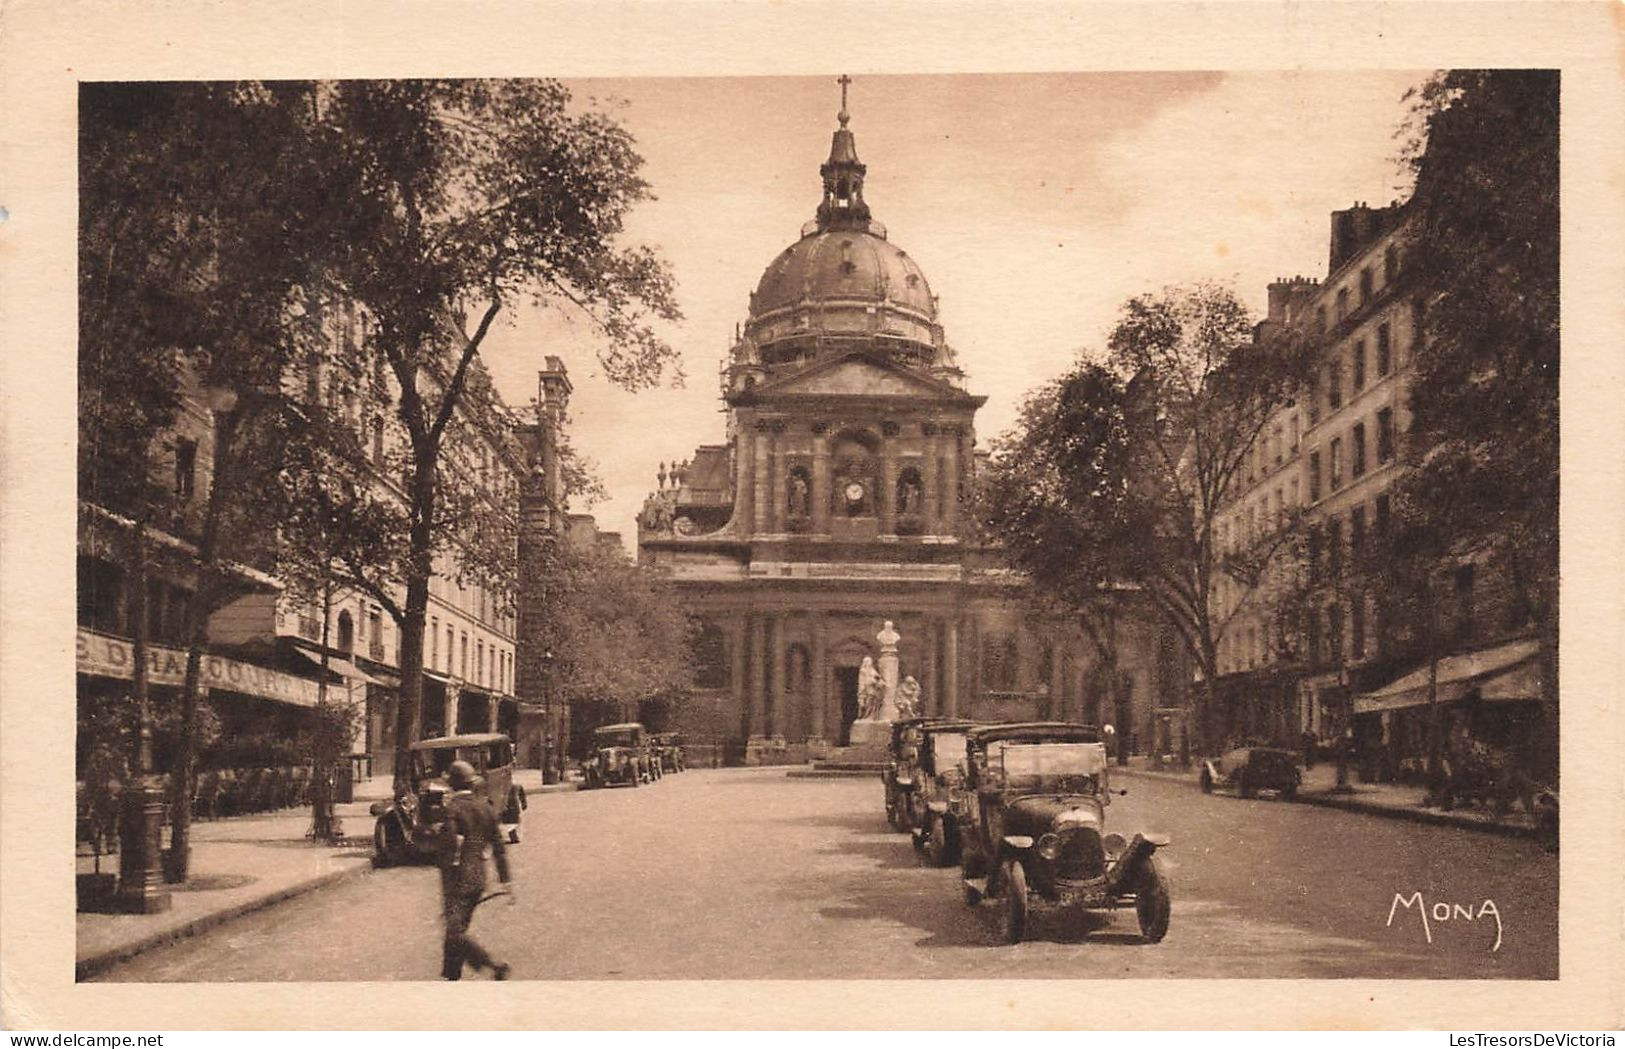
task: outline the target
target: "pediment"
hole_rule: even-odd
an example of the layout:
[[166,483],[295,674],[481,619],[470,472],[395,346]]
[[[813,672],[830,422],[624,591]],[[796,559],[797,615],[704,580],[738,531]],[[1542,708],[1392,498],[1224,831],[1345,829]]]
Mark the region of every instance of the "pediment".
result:
[[848,397],[947,400],[972,400],[971,396],[944,382],[892,363],[861,354],[856,354],[818,365],[803,372],[753,388],[753,399],[761,401],[786,397]]

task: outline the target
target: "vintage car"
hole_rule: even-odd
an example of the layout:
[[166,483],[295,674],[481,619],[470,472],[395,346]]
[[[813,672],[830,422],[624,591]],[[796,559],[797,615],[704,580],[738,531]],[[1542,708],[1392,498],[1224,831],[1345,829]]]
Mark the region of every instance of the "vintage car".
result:
[[651,734],[651,744],[662,772],[682,772],[686,767],[680,735],[674,731]]
[[444,819],[445,800],[450,791],[446,776],[451,763],[460,759],[472,764],[480,778],[476,790],[498,808],[499,822],[508,826],[508,839],[517,844],[520,816],[529,803],[523,788],[513,782],[513,743],[506,734],[490,733],[431,738],[409,746],[408,788],[391,801],[378,801],[369,808],[374,818],[375,865],[386,866],[433,858],[438,846],[438,835]]
[[1130,840],[1104,830],[1105,809],[1109,801],[1108,762],[1099,730],[1089,725],[1044,722],[981,726],[967,731],[966,789],[974,800],[974,820],[959,825],[964,902],[973,907],[985,898],[1003,901],[1003,938],[1011,944],[1022,940],[1034,904],[1049,904],[1077,911],[1134,907],[1142,939],[1155,943],[1166,935],[1171,911],[1169,883],[1154,852],[1170,843],[1165,836],[1139,832]]
[[959,852],[959,824],[968,811],[969,801],[965,786],[966,731],[979,723],[967,720],[942,719],[923,722],[918,729],[919,737],[912,780],[911,829],[914,843],[933,866],[944,867],[957,861]]
[[1300,752],[1283,748],[1245,746],[1232,749],[1216,759],[1204,760],[1200,775],[1200,788],[1206,794],[1218,787],[1234,787],[1242,798],[1251,798],[1261,790],[1277,791],[1282,799],[1294,799],[1301,783]]
[[586,787],[592,788],[622,785],[636,787],[645,782],[651,782],[660,775],[657,761],[642,723],[622,723],[598,727],[593,734],[593,754],[581,764]]
[[922,726],[944,719],[923,717],[899,718],[892,723],[886,764],[881,773],[885,796],[885,810],[888,823],[898,832],[910,832],[916,824],[915,804],[916,768],[920,752]]

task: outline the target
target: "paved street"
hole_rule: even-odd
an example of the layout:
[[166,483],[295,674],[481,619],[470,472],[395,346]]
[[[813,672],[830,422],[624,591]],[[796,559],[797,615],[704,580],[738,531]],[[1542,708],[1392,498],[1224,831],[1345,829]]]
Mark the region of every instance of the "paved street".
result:
[[[1274,801],[1200,795],[1190,784],[1119,776],[1130,794],[1115,800],[1107,816],[1111,830],[1162,830],[1175,840],[1164,859],[1173,884],[1172,930],[1157,946],[1140,943],[1132,910],[1108,915],[1081,929],[1076,917],[1041,916],[1022,945],[1000,945],[996,905],[967,909],[960,900],[956,871],[923,867],[906,838],[884,824],[879,779],[787,779],[783,769],[690,771],[646,787],[535,797],[516,860],[521,895],[515,907],[500,899],[482,905],[473,932],[515,967],[514,979],[1150,977],[1554,978],[1557,974],[1557,860],[1529,842]],[[126,981],[431,980],[439,973],[437,874],[430,868],[380,870],[140,957],[100,977]],[[1417,909],[1401,909],[1386,927],[1395,894],[1420,892],[1427,906],[1460,905],[1477,916],[1490,899],[1503,922],[1499,951],[1495,916],[1423,922]]]

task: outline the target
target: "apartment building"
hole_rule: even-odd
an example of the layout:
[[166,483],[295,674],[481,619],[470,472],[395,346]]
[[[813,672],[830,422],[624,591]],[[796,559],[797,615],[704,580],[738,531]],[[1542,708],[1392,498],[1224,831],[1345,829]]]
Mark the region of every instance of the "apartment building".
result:
[[[1284,325],[1311,339],[1316,359],[1308,380],[1258,437],[1215,529],[1214,616],[1226,625],[1219,646],[1221,676],[1216,685],[1231,736],[1297,743],[1306,735],[1324,744],[1352,737],[1367,775],[1416,775],[1434,714],[1415,631],[1396,630],[1369,584],[1393,510],[1391,492],[1402,471],[1401,449],[1410,425],[1409,368],[1424,337],[1426,291],[1404,265],[1408,226],[1404,205],[1376,209],[1361,204],[1332,214],[1328,272],[1324,279],[1292,278],[1269,286],[1269,311],[1258,336]],[[1440,567],[1449,594],[1440,629],[1447,650],[1433,695],[1481,736],[1506,745],[1528,731],[1538,696],[1534,641],[1499,565],[1465,562]],[[1260,585],[1251,588],[1226,569],[1226,562],[1271,544],[1279,547]]]

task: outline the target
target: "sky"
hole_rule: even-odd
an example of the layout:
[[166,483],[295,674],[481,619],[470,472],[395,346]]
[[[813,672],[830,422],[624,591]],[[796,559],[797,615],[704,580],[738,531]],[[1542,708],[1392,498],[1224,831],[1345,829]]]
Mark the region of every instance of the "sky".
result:
[[[1102,344],[1126,298],[1174,284],[1213,279],[1229,284],[1258,315],[1265,307],[1267,283],[1279,277],[1326,275],[1330,212],[1362,201],[1378,207],[1404,195],[1407,183],[1396,160],[1404,93],[1428,71],[1126,74],[854,76],[848,104],[860,159],[868,166],[864,198],[892,241],[913,255],[940,301],[940,318],[972,392],[989,398],[976,419],[978,446],[1012,425],[1024,394]],[[563,309],[525,307],[492,331],[482,355],[506,401],[520,407],[532,399],[544,354],[562,357],[572,379],[571,436],[578,451],[595,462],[610,497],[594,506],[575,504],[635,550],[635,517],[662,464],[691,457],[696,446],[725,438],[718,372],[762,271],[813,216],[840,99],[835,70],[826,77],[565,80],[578,104],[607,107],[635,136],[655,198],[629,215],[626,238],[655,247],[672,266],[684,320],[661,330],[681,358],[685,384],[629,393],[608,384],[596,362],[593,327]]]

